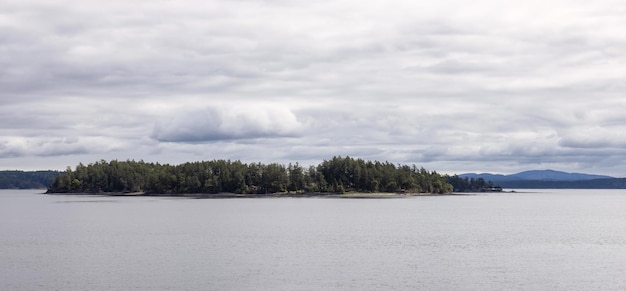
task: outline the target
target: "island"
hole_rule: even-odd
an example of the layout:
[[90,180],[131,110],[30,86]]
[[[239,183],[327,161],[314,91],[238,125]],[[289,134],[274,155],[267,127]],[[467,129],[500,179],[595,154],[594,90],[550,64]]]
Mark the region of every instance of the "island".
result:
[[0,189],[44,189],[48,188],[53,180],[59,175],[59,171],[49,170],[28,171],[14,170],[4,170],[0,172]]
[[344,197],[383,197],[418,195],[439,195],[453,192],[454,186],[450,183],[451,177],[419,167],[375,161],[367,161],[357,158],[336,156],[317,165],[312,165],[306,168],[297,163],[285,165],[277,163],[244,163],[240,161],[220,160],[189,162],[177,165],[173,165],[130,160],[122,161],[115,160],[109,161],[102,160],[88,165],[80,164],[74,168],[68,167],[65,172],[60,172],[52,182],[46,193],[53,194],[82,194],[191,196],[204,197],[259,197],[274,196],[278,197],[291,196],[303,197],[315,195],[332,195]]

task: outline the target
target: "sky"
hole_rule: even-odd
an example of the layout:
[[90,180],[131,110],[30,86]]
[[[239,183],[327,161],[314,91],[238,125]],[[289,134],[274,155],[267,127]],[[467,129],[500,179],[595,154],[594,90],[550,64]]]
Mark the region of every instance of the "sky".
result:
[[314,165],[335,155],[413,165],[446,174],[485,172],[508,174],[531,169],[548,169],[626,177],[626,65],[626,1],[574,1],[442,0],[356,1],[246,0],[180,1],[0,0],[0,170],[63,169],[102,160],[140,160],[172,164],[217,159]]

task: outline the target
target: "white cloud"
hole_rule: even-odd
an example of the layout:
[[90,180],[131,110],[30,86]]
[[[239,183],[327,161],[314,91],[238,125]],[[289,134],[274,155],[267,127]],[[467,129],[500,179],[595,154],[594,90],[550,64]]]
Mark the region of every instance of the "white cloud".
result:
[[447,0],[434,2],[416,1],[145,1],[0,1],[0,153],[3,168],[35,167],[36,163],[62,169],[72,161],[94,161],[103,158],[131,158],[167,162],[220,158],[272,161],[317,161],[337,155],[413,163],[451,172],[470,170],[510,172],[549,165],[584,172],[589,168],[603,174],[620,175],[626,168],[613,162],[626,155],[625,142],[617,133],[623,131],[626,87],[626,36],[619,30],[626,25],[626,5],[621,1],[473,1]]
[[171,120],[159,122],[155,127],[152,137],[158,141],[171,142],[206,142],[224,140],[288,137],[300,136],[303,126],[289,109],[276,105],[231,105],[233,106],[208,107],[204,109],[181,113]]
[[41,157],[52,156],[81,155],[91,153],[100,153],[114,150],[117,148],[114,141],[101,138],[27,138],[19,137],[4,137],[0,144],[0,158],[27,156],[37,156]]

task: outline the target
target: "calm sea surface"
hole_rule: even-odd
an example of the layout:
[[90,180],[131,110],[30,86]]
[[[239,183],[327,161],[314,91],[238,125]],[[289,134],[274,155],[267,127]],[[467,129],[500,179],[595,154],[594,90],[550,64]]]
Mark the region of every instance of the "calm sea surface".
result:
[[196,199],[138,197],[58,196],[38,194],[36,190],[2,190],[0,194],[0,290],[108,290],[112,289],[179,290],[551,290],[626,290],[626,190],[536,190],[532,193],[496,193],[462,196],[418,197],[402,199],[328,199],[324,198]]

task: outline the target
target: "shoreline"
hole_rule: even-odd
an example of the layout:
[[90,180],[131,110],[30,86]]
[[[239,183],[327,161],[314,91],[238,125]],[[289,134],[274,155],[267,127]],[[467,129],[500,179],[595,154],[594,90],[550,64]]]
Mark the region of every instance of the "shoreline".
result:
[[90,192],[60,193],[50,192],[46,192],[42,194],[51,195],[86,196],[104,196],[127,197],[175,197],[201,199],[218,199],[241,198],[331,198],[354,199],[386,199],[433,196],[448,196],[475,195],[475,193],[460,193],[456,192],[439,194],[435,193],[389,193],[379,192],[373,193],[357,192],[341,194],[333,193],[308,192],[300,193],[287,193],[283,192],[279,193],[257,194],[246,194],[230,193],[226,192],[213,194],[203,193],[171,194],[138,192],[100,192],[94,193]]

